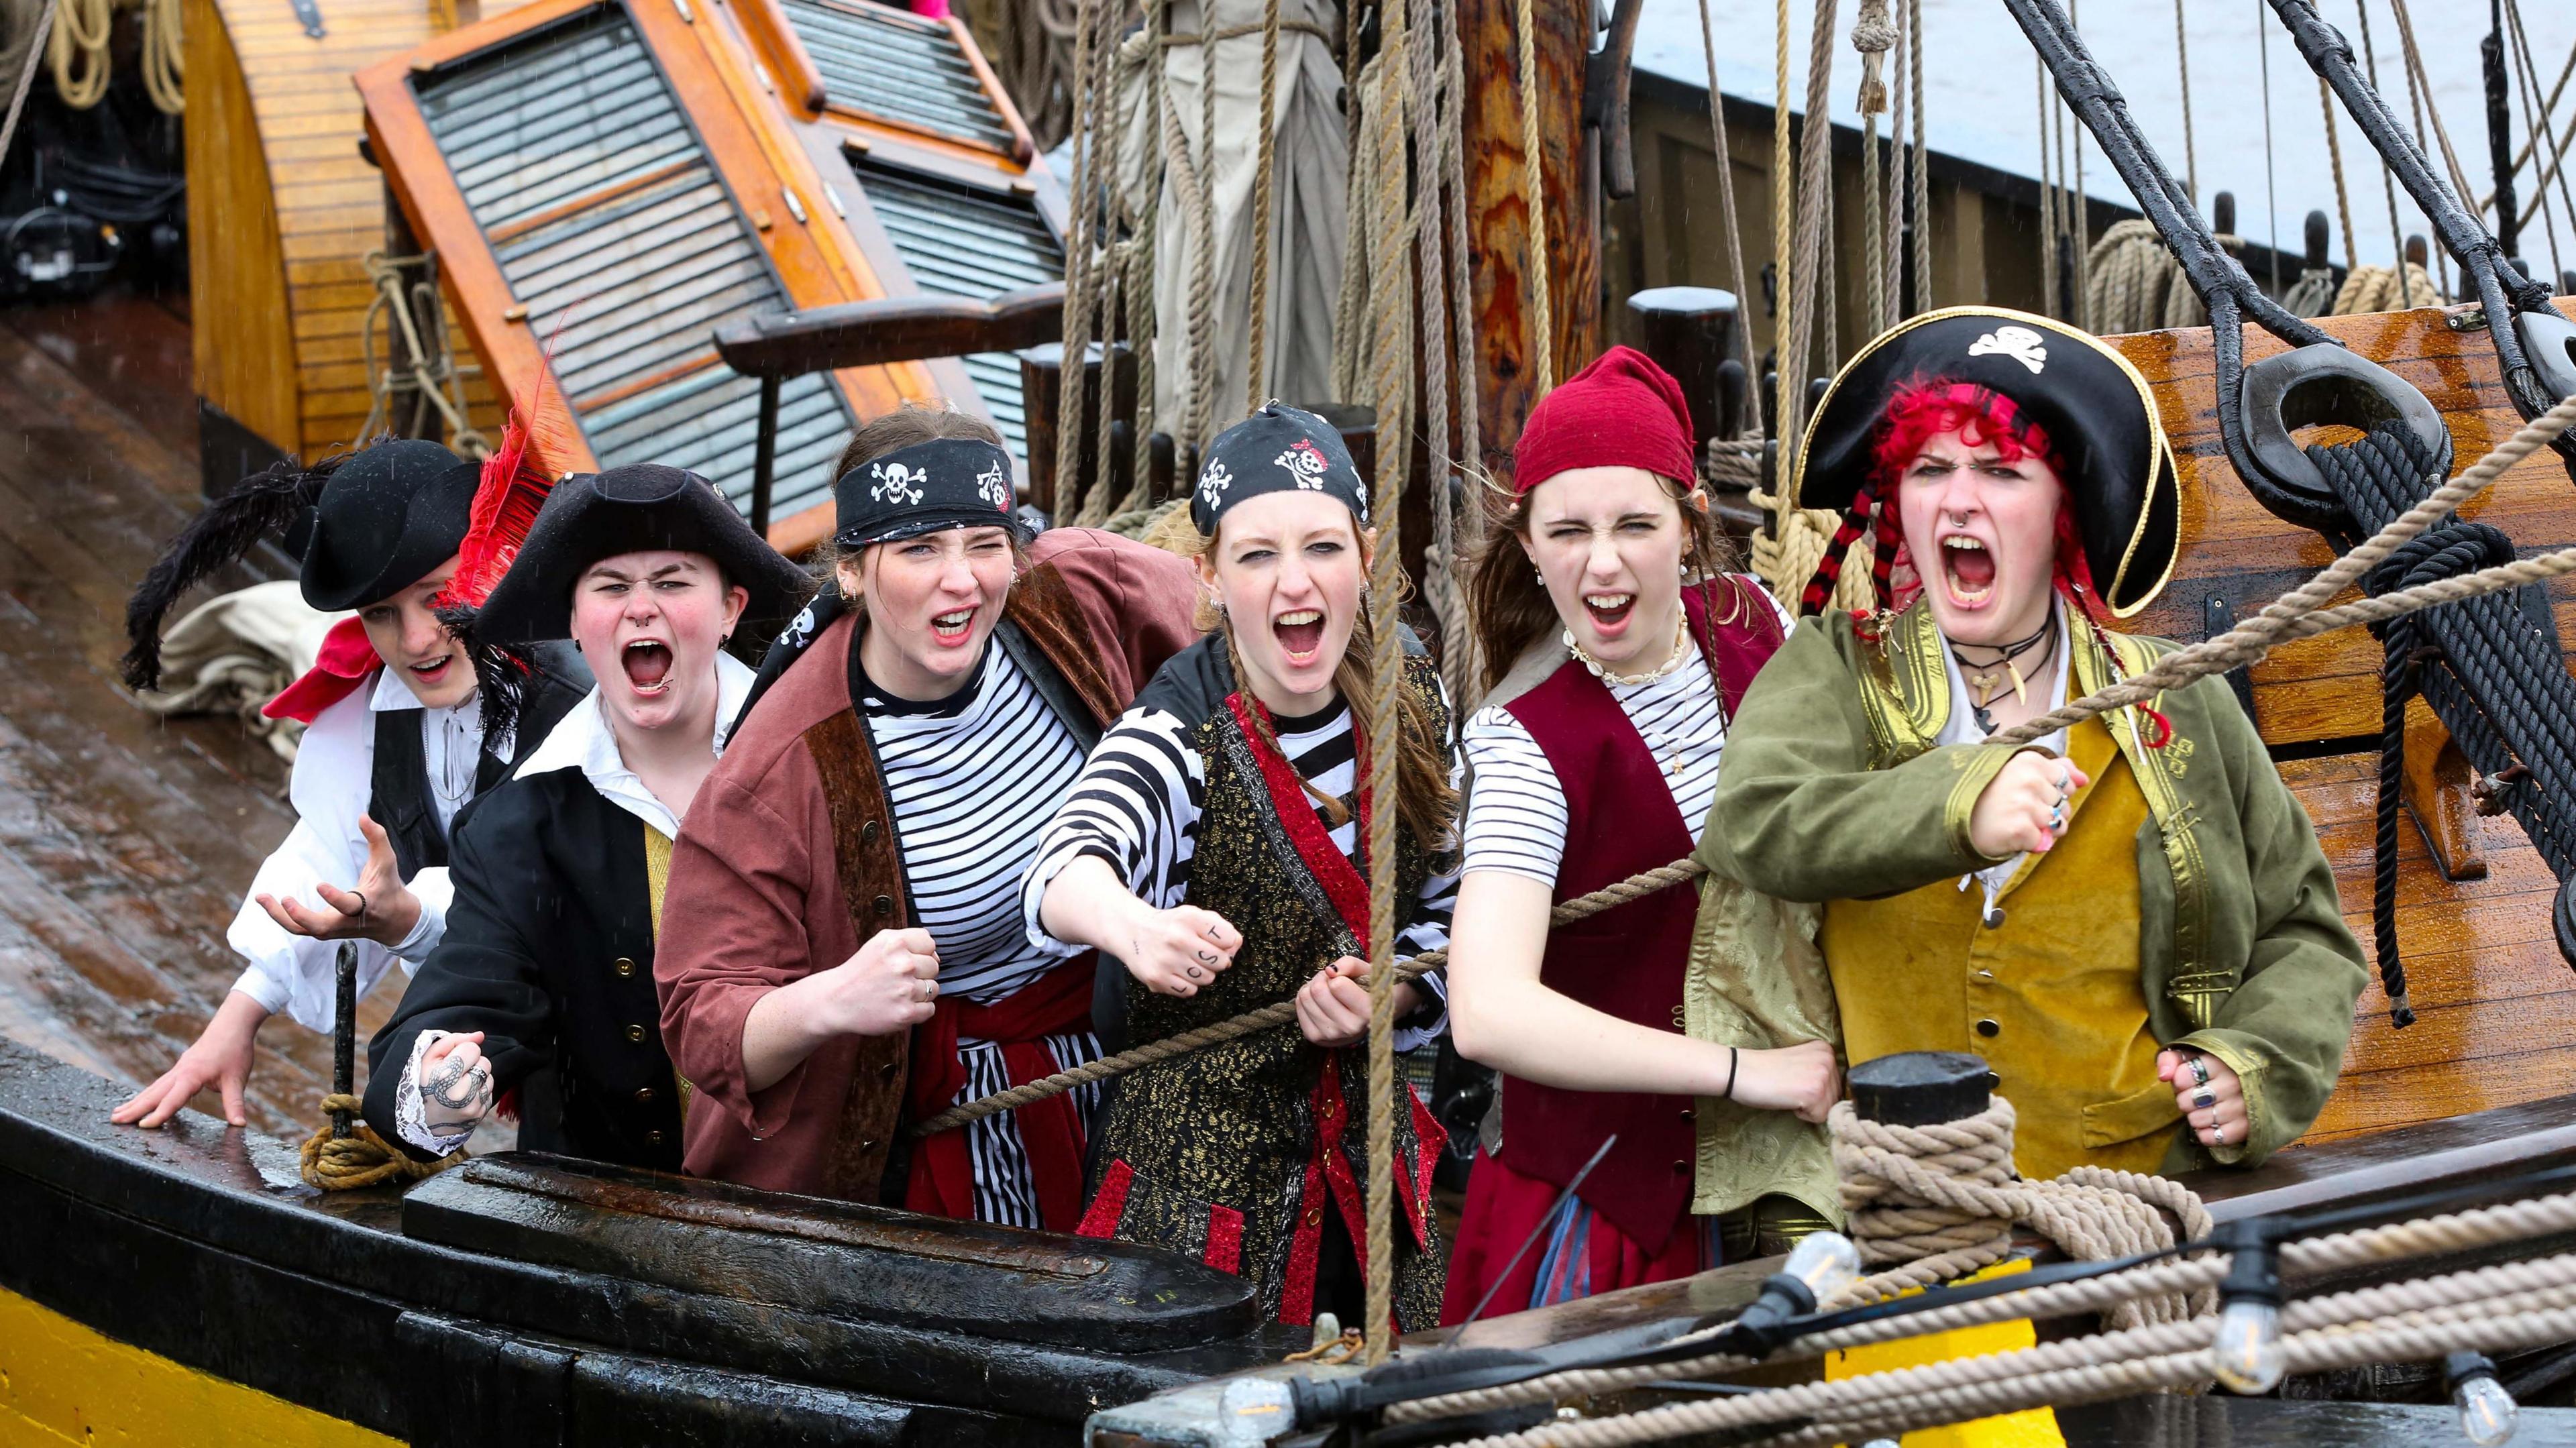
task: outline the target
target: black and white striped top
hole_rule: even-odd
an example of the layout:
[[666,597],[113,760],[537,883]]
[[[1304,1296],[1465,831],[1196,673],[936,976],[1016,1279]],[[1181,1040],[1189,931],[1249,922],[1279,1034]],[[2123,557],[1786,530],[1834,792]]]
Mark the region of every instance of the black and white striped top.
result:
[[[1167,709],[1133,708],[1105,734],[1046,831],[1022,894],[1023,915],[1029,941],[1062,955],[1081,949],[1047,936],[1037,915],[1047,884],[1072,861],[1086,855],[1099,856],[1146,905],[1165,910],[1184,903],[1205,795],[1203,757],[1186,739],[1190,725]],[[1348,707],[1338,702],[1316,715],[1273,719],[1281,750],[1304,778],[1328,796],[1350,800],[1357,792],[1355,741]],[[1425,879],[1416,918],[1396,939],[1399,957],[1446,947],[1459,876],[1455,870]],[[1336,827],[1319,807],[1317,817],[1345,858],[1358,859],[1359,827],[1355,817]],[[1446,1026],[1444,1018],[1398,1034],[1397,1049],[1403,1051],[1434,1037]],[[1445,983],[1436,975],[1423,978],[1445,999]]]
[[1003,648],[988,645],[976,676],[953,696],[926,704],[894,699],[868,686],[859,690],[858,708],[873,741],[893,813],[917,925],[929,932],[939,949],[940,992],[987,1003],[1010,994],[1062,962],[1062,956],[1031,943],[1017,908],[1020,883],[1035,854],[1039,833],[1082,769],[1084,754],[1078,742]]
[[[1462,750],[1474,773],[1464,824],[1462,872],[1489,871],[1514,874],[1555,885],[1568,831],[1567,803],[1553,767],[1531,733],[1501,705],[1481,708],[1462,730]],[[1607,686],[1661,767],[1687,831],[1696,839],[1713,801],[1728,721],[1712,671],[1696,660],[1662,678],[1641,684]],[[1757,590],[1781,614],[1784,630],[1791,620],[1766,590]]]

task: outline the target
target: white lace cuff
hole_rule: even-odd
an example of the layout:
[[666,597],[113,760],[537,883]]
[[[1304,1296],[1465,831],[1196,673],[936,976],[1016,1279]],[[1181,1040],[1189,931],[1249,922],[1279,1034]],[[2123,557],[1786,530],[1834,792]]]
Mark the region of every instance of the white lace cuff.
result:
[[472,1133],[472,1126],[451,1135],[439,1135],[427,1124],[425,1099],[421,1084],[421,1064],[426,1052],[455,1033],[425,1029],[417,1037],[396,1086],[396,1132],[405,1143],[436,1156],[445,1156],[462,1146]]

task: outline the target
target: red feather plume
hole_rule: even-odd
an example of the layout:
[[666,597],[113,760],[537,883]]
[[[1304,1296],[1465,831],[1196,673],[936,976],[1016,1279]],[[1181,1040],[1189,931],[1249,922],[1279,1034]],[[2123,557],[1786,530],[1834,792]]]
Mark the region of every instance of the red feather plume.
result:
[[434,606],[480,607],[510,568],[551,490],[555,473],[551,460],[564,455],[567,429],[547,404],[556,394],[549,387],[554,339],[550,338],[537,375],[524,396],[514,400],[499,446],[482,462],[479,486],[469,514],[469,529],[459,549],[459,567]]

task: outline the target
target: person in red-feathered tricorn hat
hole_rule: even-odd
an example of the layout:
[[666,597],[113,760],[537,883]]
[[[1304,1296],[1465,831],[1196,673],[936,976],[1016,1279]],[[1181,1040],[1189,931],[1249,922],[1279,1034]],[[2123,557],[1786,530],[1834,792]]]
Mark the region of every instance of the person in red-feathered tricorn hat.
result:
[[125,681],[139,691],[159,686],[161,618],[191,589],[273,535],[298,559],[303,601],[324,612],[355,611],[330,628],[316,666],[270,701],[264,713],[306,724],[289,789],[298,822],[260,868],[226,938],[246,967],[206,1029],[170,1069],[113,1113],[113,1121],[157,1128],[202,1090],[216,1089],[229,1124],[248,1124],[243,1096],[259,1026],[278,1012],[325,1033],[334,1027],[338,943],[355,942],[360,996],[397,962],[414,969],[442,939],[449,896],[449,829],[464,805],[505,777],[518,756],[579,697],[577,659],[513,657],[511,696],[527,727],[514,732],[481,709],[476,662],[438,615],[463,585],[481,468],[433,441],[395,438],[302,469],[288,464],[246,480],[191,521],[142,581],[129,605]]
[[1734,572],[1735,554],[1710,522],[1681,387],[1643,354],[1616,347],[1538,403],[1517,446],[1514,498],[1471,580],[1471,604],[1493,691],[1463,732],[1474,773],[1449,974],[1453,1029],[1460,1052],[1504,1072],[1498,1120],[1474,1166],[1443,1318],[1452,1323],[1693,1273],[1732,1257],[1770,1250],[1832,1209],[1830,1167],[1801,1191],[1775,1184],[1723,1205],[1723,1215],[1694,1217],[1695,1096],[1779,1139],[1777,1158],[1822,1161],[1817,1127],[1836,1090],[1830,1012],[1772,1011],[1745,1048],[1681,1034],[1696,896],[1662,891],[1550,933],[1551,906],[1689,854],[1713,794],[1730,717],[1749,682],[1783,640],[1789,620],[1756,581]]

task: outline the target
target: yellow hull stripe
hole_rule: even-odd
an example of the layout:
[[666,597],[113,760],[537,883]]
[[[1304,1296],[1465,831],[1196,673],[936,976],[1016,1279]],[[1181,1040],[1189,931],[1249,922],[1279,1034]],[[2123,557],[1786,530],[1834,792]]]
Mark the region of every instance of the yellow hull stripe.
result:
[[399,1441],[112,1339],[17,1294],[0,1290],[0,1448],[156,1448],[162,1444],[195,1448],[400,1448]]

